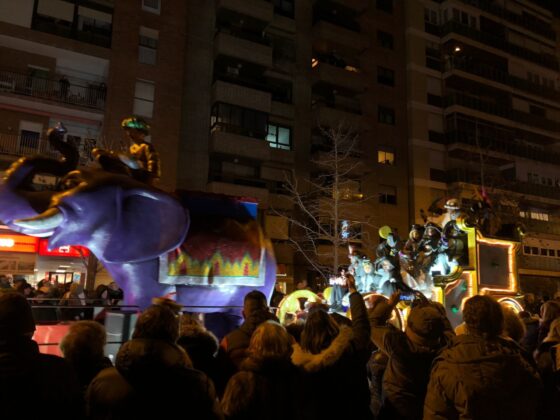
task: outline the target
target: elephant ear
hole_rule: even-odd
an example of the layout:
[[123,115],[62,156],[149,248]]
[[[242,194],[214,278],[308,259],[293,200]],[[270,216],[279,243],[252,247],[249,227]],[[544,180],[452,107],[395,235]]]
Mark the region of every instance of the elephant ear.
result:
[[176,199],[162,192],[139,189],[131,189],[129,190],[120,190],[120,196],[117,200],[116,216],[117,220],[103,251],[102,259],[111,263],[137,262],[155,258],[178,247],[183,243],[189,227],[189,218],[188,213]]

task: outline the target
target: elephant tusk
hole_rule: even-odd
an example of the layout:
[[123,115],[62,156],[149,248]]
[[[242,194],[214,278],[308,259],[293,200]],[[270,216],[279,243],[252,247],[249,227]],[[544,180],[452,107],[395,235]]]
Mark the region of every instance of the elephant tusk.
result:
[[63,214],[57,208],[53,207],[40,214],[36,216],[31,218],[13,220],[13,224],[20,227],[35,230],[43,230],[47,229],[52,230],[56,228],[63,222],[64,218]]

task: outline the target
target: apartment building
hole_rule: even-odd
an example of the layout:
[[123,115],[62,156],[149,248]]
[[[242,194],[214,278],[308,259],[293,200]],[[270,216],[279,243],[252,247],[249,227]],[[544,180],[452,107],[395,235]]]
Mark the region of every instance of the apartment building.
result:
[[[45,137],[47,129],[61,120],[68,130],[66,140],[75,144],[81,152],[81,165],[90,165],[93,147],[116,149],[126,147],[120,121],[134,113],[146,118],[152,126],[152,141],[160,153],[163,171],[160,187],[171,191],[175,189],[179,162],[178,158],[184,66],[186,8],[183,0],[89,0],[0,0],[0,172],[21,156],[30,156],[39,153],[57,157],[58,153],[50,149]],[[85,270],[77,253],[67,247],[50,254],[35,243],[17,253],[11,232],[3,231],[5,247],[0,245],[0,272],[29,276],[29,281],[51,274],[71,280]],[[34,178],[36,184],[52,185],[57,180],[46,175]]]
[[519,271],[522,290],[550,293],[559,288],[560,266],[560,122],[560,85],[558,55],[558,22],[551,9],[539,1],[517,0],[451,0],[441,1],[414,0],[406,2],[407,67],[411,200],[411,219],[421,222],[420,209],[426,210],[436,198],[448,195],[460,195],[465,203],[479,196],[483,188],[490,193],[504,223],[522,223],[527,231],[520,248]]
[[254,198],[258,200],[263,223],[274,242],[280,275],[285,276],[288,284],[295,278],[302,279],[311,274],[308,265],[297,257],[287,239],[291,233],[287,221],[277,215],[278,210],[289,214],[294,210],[286,198],[286,174],[302,180],[317,176],[317,168],[311,163],[329,148],[322,128],[342,127],[359,136],[360,171],[352,175],[352,193],[372,197],[361,210],[362,215],[348,214],[347,218],[366,217],[371,222],[361,227],[355,244],[371,255],[378,240],[377,227],[387,223],[407,233],[408,217],[406,110],[404,32],[398,25],[404,18],[403,2],[354,0],[327,0],[305,1],[283,0],[218,0],[214,2],[189,2],[187,14],[187,36],[183,130],[180,146],[182,162],[190,170],[179,172],[178,187]]
[[151,123],[154,143],[161,155],[164,170],[160,186],[165,189],[174,190],[178,164],[177,154],[180,127],[184,58],[185,2],[177,0],[128,0],[122,1],[104,0],[84,1],[70,0],[1,0],[0,5],[0,165],[4,168],[18,156],[34,154],[38,152],[56,155],[49,148],[45,139],[46,129],[61,120],[68,129],[68,139],[76,144],[82,152],[82,164],[88,164],[92,147],[118,147],[123,138],[120,120],[132,114],[143,116]]

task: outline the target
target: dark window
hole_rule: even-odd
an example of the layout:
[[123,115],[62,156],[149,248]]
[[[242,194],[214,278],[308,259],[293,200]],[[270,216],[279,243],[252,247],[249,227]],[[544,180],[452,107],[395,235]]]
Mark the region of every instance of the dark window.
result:
[[531,247],[531,253],[534,255],[538,255],[539,253],[539,248],[537,247]]
[[440,144],[446,144],[446,140],[445,135],[446,134],[438,132],[430,130],[428,133],[430,143],[431,142],[432,142]]
[[430,168],[430,180],[432,181],[445,183],[446,181],[446,173],[444,170],[438,169]]
[[294,18],[294,0],[273,0],[274,10],[275,13],[289,18]]
[[393,11],[393,0],[376,0],[376,7],[377,9],[388,13],[392,13]]
[[273,124],[268,124],[268,133],[266,139],[271,147],[281,149],[287,150],[291,150],[291,128],[277,125]]
[[529,110],[530,108],[530,113],[533,115],[544,117],[546,116],[546,110],[543,108],[538,106],[532,105],[530,105]]
[[442,107],[443,103],[442,97],[440,96],[428,93],[427,96],[427,103],[430,105],[438,107]]
[[394,86],[395,82],[395,78],[393,70],[378,66],[377,71],[377,79],[378,83],[379,83],[390,86]]
[[396,205],[397,203],[397,196],[396,187],[392,186],[382,185],[380,185],[379,200],[380,203],[385,204],[389,204]]
[[531,248],[529,246],[525,246],[523,247],[524,253],[525,254],[530,254],[531,252]]
[[386,107],[380,106],[378,108],[378,122],[391,125],[395,125],[395,113],[394,109]]
[[377,37],[378,43],[381,47],[393,50],[394,46],[394,39],[392,34],[385,32],[381,31],[377,31]]
[[37,150],[39,146],[40,134],[41,133],[25,130],[21,130],[20,135],[20,150],[23,149],[22,154],[24,149],[27,152],[32,149],[33,150]]
[[552,257],[556,256],[555,255],[555,250],[553,249],[549,249],[548,251],[548,255]]
[[212,107],[211,124],[211,131],[217,130],[233,133],[261,139],[265,139],[267,134],[268,115],[265,113],[224,103],[217,103]]
[[540,253],[542,256],[546,256],[547,254],[547,249],[543,248],[540,249]]

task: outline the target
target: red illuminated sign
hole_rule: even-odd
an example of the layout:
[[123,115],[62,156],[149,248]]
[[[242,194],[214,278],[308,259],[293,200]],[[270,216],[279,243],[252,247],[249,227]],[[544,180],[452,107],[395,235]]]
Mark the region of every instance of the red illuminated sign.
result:
[[29,236],[21,235],[4,234],[0,234],[0,251],[7,252],[35,253],[37,252],[37,238]]
[[82,256],[87,257],[90,253],[88,249],[84,247],[78,246],[64,246],[48,251],[48,241],[45,239],[39,239],[39,255],[44,256],[69,257],[80,257]]

